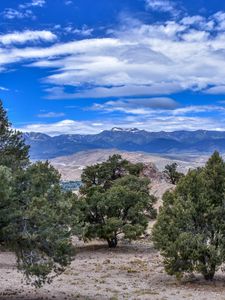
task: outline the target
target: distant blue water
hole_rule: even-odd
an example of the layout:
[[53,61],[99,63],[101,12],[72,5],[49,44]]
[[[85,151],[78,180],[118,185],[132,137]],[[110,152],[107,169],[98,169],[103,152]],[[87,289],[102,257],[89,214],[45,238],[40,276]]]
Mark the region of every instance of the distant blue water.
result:
[[60,183],[63,190],[66,191],[72,191],[79,190],[80,186],[81,188],[82,182],[80,181],[61,181],[61,183]]

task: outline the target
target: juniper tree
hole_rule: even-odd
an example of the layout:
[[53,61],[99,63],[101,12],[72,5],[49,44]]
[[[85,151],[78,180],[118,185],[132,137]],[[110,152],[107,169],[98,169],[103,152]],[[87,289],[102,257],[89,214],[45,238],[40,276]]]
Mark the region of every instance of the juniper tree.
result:
[[28,153],[28,148],[25,144],[21,134],[11,129],[6,113],[3,108],[1,101],[0,104],[0,245],[15,252],[17,259],[17,267],[24,272],[28,281],[33,283],[37,286],[41,286],[43,283],[51,281],[52,278],[50,274],[56,275],[63,270],[65,266],[69,264],[73,256],[73,249],[71,241],[71,222],[70,213],[77,198],[71,193],[62,193],[60,186],[60,178],[59,174],[48,162],[44,163],[39,162],[34,164],[29,164]]
[[159,213],[157,221],[153,229],[153,240],[155,245],[161,252],[164,257],[165,268],[168,273],[180,277],[185,273],[198,272],[202,274],[207,281],[213,279],[215,272],[225,260],[225,163],[216,151],[203,168],[199,168],[188,172],[186,176],[180,180],[175,190],[166,192],[163,198],[163,205]]
[[77,208],[78,222],[81,226],[84,239],[102,238],[108,242],[109,247],[117,247],[118,234],[123,234],[125,238],[131,239],[135,239],[145,232],[149,219],[155,217],[156,213],[153,207],[155,200],[153,196],[149,195],[149,179],[129,174],[131,169],[132,174],[136,174],[141,170],[140,165],[133,165],[127,161],[122,159],[120,155],[114,155],[105,162],[97,165],[86,168],[82,174],[83,186],[81,190],[82,196],[77,203]]
[[171,163],[173,164],[169,164],[165,166],[165,168],[164,173],[169,180],[170,180],[171,184],[177,184],[179,180],[183,177],[184,174],[180,172],[177,171],[177,163]]
[[54,275],[62,271],[70,263],[74,253],[71,240],[70,217],[71,210],[73,207],[73,202],[77,199],[73,194],[62,192],[59,181],[60,177],[57,171],[47,162],[38,162],[31,165],[25,170],[21,171],[15,176],[12,191],[12,205],[10,213],[10,223],[4,230],[9,246],[13,248],[17,256],[19,269],[23,271],[29,281],[35,279],[35,284],[39,286],[46,282],[51,281],[50,273],[54,270]]
[[0,99],[0,164],[8,167],[14,170],[24,167],[29,163],[29,146],[26,145],[22,136],[22,133],[11,128],[11,124],[8,119],[6,111],[4,110],[2,101]]
[[83,172],[81,176],[82,184],[81,192],[84,193],[91,187],[99,186],[106,190],[107,189],[111,186],[112,182],[117,179],[120,178],[126,174],[129,174],[128,168],[130,167],[130,163],[119,155],[115,154],[115,155],[109,157],[107,161],[100,164],[94,164],[96,165],[86,167]]

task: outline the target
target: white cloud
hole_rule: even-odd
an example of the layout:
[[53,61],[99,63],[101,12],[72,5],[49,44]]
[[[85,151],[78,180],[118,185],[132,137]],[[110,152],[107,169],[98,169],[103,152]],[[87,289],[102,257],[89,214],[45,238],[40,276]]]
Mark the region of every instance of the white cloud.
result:
[[46,1],[44,0],[32,0],[31,4],[29,5],[33,6],[37,6],[41,7],[45,5]]
[[148,8],[149,8],[154,11],[164,12],[168,12],[173,14],[176,15],[178,14],[178,9],[177,11],[175,2],[168,0],[146,0],[147,9]]
[[11,20],[16,19],[33,18],[34,18],[33,12],[29,9],[27,9],[23,11],[18,10],[10,8],[6,8],[3,12],[2,14],[4,18]]
[[24,9],[30,7],[43,7],[46,3],[46,1],[44,0],[32,0],[31,2],[27,2],[23,4],[20,4],[19,7],[20,9]]
[[27,2],[23,4],[18,5],[17,9],[11,8],[7,8],[0,14],[2,14],[4,18],[11,20],[16,19],[20,19],[29,18],[34,19],[36,18],[34,14],[33,13],[32,9],[38,7],[42,7],[45,5],[46,1],[44,0],[32,0],[31,2]]
[[[50,86],[47,90],[50,99],[63,99],[112,97],[157,96],[167,95],[187,90],[198,91],[205,91],[209,87],[214,87],[208,92],[225,85],[225,30],[221,31],[218,26],[222,24],[224,15],[220,12],[219,16],[215,14],[207,18],[199,16],[191,16],[175,21],[166,21],[162,23],[144,24],[139,21],[133,21],[126,20],[124,25],[110,33],[111,38],[91,38],[55,44],[49,47],[4,47],[0,47],[0,69],[7,68],[7,64],[22,62],[23,63],[29,62],[29,66],[34,67],[52,68],[50,75],[42,81]],[[72,87],[73,92],[67,93],[67,86]]]
[[225,12],[221,11],[218,12],[213,15],[213,17],[214,19],[217,24],[217,25],[216,29],[219,30],[224,31],[225,29]]
[[179,103],[172,99],[167,97],[157,97],[153,98],[145,98],[127,99],[123,99],[111,101],[108,101],[102,104],[95,103],[92,107],[89,108],[89,110],[94,110],[104,112],[109,112],[109,113],[117,111],[122,112],[126,114],[143,115],[157,114],[156,109],[161,111],[162,110],[172,110],[179,106]]
[[186,25],[190,25],[199,24],[203,22],[205,23],[205,18],[199,15],[194,15],[196,16],[188,16],[184,17],[181,21],[182,24]]
[[[93,134],[105,130],[109,130],[114,127],[133,128],[143,129],[149,131],[156,131],[195,130],[204,128],[206,130],[225,130],[224,120],[225,112],[225,107],[222,105],[203,105],[180,107],[173,99],[167,98],[152,98],[148,99],[123,99],[115,101],[109,101],[102,104],[95,104],[91,109],[99,110],[105,113],[118,111],[123,113],[123,117],[109,117],[102,115],[101,122],[94,120],[86,120],[82,121],[72,120],[63,120],[59,122],[45,123],[30,124],[18,129],[24,132],[40,132],[55,135],[67,133],[82,134]],[[151,104],[160,105],[156,108]],[[136,103],[140,102],[140,105],[132,105]],[[209,112],[213,117],[209,117]]]
[[[180,117],[192,115],[193,116],[198,117],[207,113],[215,112],[224,116],[225,112],[225,107],[220,105],[194,105],[181,107],[178,102],[170,98],[162,97],[157,98],[152,98],[130,99],[124,99],[112,101],[108,101],[102,104],[96,103],[91,107],[87,109],[94,110],[106,113],[110,113],[118,111],[128,115],[137,115],[137,117],[141,115],[151,116],[154,117],[159,116],[170,117],[175,116]],[[220,102],[221,104],[224,102]]]
[[73,3],[73,1],[69,0],[65,0],[65,5],[72,5]]
[[192,114],[199,115],[200,113],[204,114],[205,113],[211,112],[215,112],[224,114],[225,112],[225,107],[224,107],[220,105],[190,105],[192,106],[188,106],[180,108],[175,109],[172,113],[174,115],[183,115]]
[[150,131],[156,131],[195,130],[204,128],[206,130],[225,130],[225,126],[222,118],[214,117],[208,117],[207,111],[215,112],[215,111],[224,116],[225,112],[225,108],[221,106],[196,106],[198,107],[186,106],[188,107],[169,110],[150,110],[145,114],[124,115],[123,118],[106,118],[101,120],[101,122],[89,121],[64,120],[59,122],[30,124],[16,129],[18,129],[24,132],[40,132],[52,135],[67,134],[65,133],[76,134],[93,134],[105,130],[109,130],[114,127],[131,128],[135,128],[133,127]]
[[63,121],[52,123],[40,123],[27,125],[23,127],[18,129],[23,132],[36,132],[45,133],[51,135],[65,134],[68,133],[74,134],[78,133],[80,134],[91,133],[95,133],[101,131],[101,124],[100,126],[96,126],[96,124],[91,122],[86,122],[71,120],[63,120]]
[[107,106],[112,108],[117,107],[138,107],[160,109],[174,109],[179,106],[179,103],[174,100],[174,99],[166,97],[155,97],[153,98],[145,98],[123,99],[105,102],[103,105],[103,107]]
[[22,44],[27,42],[41,41],[52,41],[56,39],[56,35],[49,31],[44,30],[40,31],[35,31],[25,30],[27,31],[19,32],[15,32],[7,34],[1,35],[0,36],[0,43],[4,44],[5,45],[14,44],[19,43],[17,44]]
[[209,33],[207,32],[193,29],[191,30],[185,34],[182,35],[182,37],[185,41],[190,42],[202,42],[207,41],[209,37]]
[[219,86],[212,87],[208,89],[205,90],[205,93],[210,94],[216,95],[221,94],[225,94],[225,85],[217,85]]
[[9,91],[9,89],[5,87],[1,86],[0,85],[0,90],[3,91]]
[[71,34],[74,34],[86,37],[89,36],[91,36],[94,30],[93,28],[89,28],[87,25],[83,25],[81,28],[77,28],[71,25],[69,25],[64,28],[63,27],[63,31]]
[[59,112],[45,112],[47,113],[43,113],[36,115],[40,118],[56,118],[65,116],[65,113],[61,112],[57,113]]
[[83,90],[79,91],[75,93],[68,93],[64,92],[63,88],[59,87],[55,87],[46,89],[49,95],[47,98],[50,99],[65,99],[88,98],[98,98],[121,97],[137,96],[160,95],[165,95],[174,93],[182,91],[182,87],[175,83],[170,83],[163,82],[149,86],[145,85],[129,85],[118,87],[102,87]]
[[[14,32],[0,35],[0,72],[11,68],[11,63],[21,63],[33,68],[49,68],[50,72],[42,81],[45,85],[47,99],[75,99],[80,98],[95,99],[117,97],[122,99],[106,101],[102,104],[96,104],[91,108],[96,110],[104,117],[99,120],[88,121],[66,120],[48,123],[43,122],[22,126],[22,130],[48,133],[52,135],[63,133],[94,133],[117,126],[126,128],[135,127],[142,129],[157,131],[162,130],[170,131],[180,129],[196,130],[201,128],[221,130],[225,129],[224,123],[225,109],[223,105],[197,105],[182,107],[168,95],[187,90],[196,91],[211,94],[225,94],[225,12],[219,12],[207,18],[198,15],[157,23],[151,23],[145,24],[136,20],[127,20],[121,27],[108,32],[110,38],[91,38],[92,29],[85,27],[77,28],[72,26],[67,28],[67,32],[87,36],[88,38],[66,42],[56,42],[56,35],[47,30]],[[23,44],[29,41],[40,41],[55,41],[51,46],[37,46],[29,47]],[[36,117],[43,118],[59,118],[64,117],[64,113],[48,112],[42,112]],[[20,8],[20,11],[11,11],[11,18],[22,18],[29,8]],[[108,120],[103,116],[109,112],[124,116]],[[36,2],[36,7],[42,7],[41,3]],[[7,91],[5,87],[0,87],[0,91]]]

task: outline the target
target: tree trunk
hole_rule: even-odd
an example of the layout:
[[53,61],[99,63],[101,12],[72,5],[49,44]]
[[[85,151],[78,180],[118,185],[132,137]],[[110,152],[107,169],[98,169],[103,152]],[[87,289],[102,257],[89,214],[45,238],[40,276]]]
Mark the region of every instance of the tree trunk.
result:
[[115,248],[117,245],[117,238],[115,237],[116,238],[108,239],[107,240],[109,248]]
[[215,273],[215,268],[216,270],[215,266],[210,266],[203,274],[203,275],[205,279],[205,280],[210,281],[212,281],[214,277]]

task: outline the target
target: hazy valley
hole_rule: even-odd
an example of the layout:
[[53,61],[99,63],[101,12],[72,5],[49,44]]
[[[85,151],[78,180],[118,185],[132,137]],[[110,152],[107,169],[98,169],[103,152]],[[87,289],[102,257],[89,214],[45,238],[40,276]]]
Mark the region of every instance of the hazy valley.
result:
[[47,135],[39,133],[28,133],[24,134],[26,142],[30,147],[31,160],[43,160],[48,159],[60,171],[63,180],[79,180],[83,169],[87,166],[105,161],[111,155],[117,153],[132,162],[154,163],[159,170],[163,169],[165,165],[174,161],[178,164],[178,168],[181,172],[186,173],[188,169],[203,165],[214,150],[218,150],[222,153],[225,153],[225,132],[217,132],[200,130],[196,131],[154,132],[150,132],[133,128],[129,129],[114,128],[109,131],[104,131],[95,135],[63,135],[51,137]]
[[163,156],[151,154],[143,152],[131,152],[123,151],[116,149],[97,149],[95,150],[81,151],[69,156],[61,156],[50,160],[51,164],[61,173],[63,180],[80,180],[81,173],[85,167],[91,165],[102,162],[108,159],[108,157],[114,154],[120,154],[123,158],[135,163],[141,162],[145,164],[153,163],[161,172],[164,169],[165,165],[175,162],[178,164],[178,168],[180,172],[186,173],[189,168],[194,168],[200,166],[204,164],[208,157],[207,155],[199,155],[187,154],[181,157],[180,155]]

